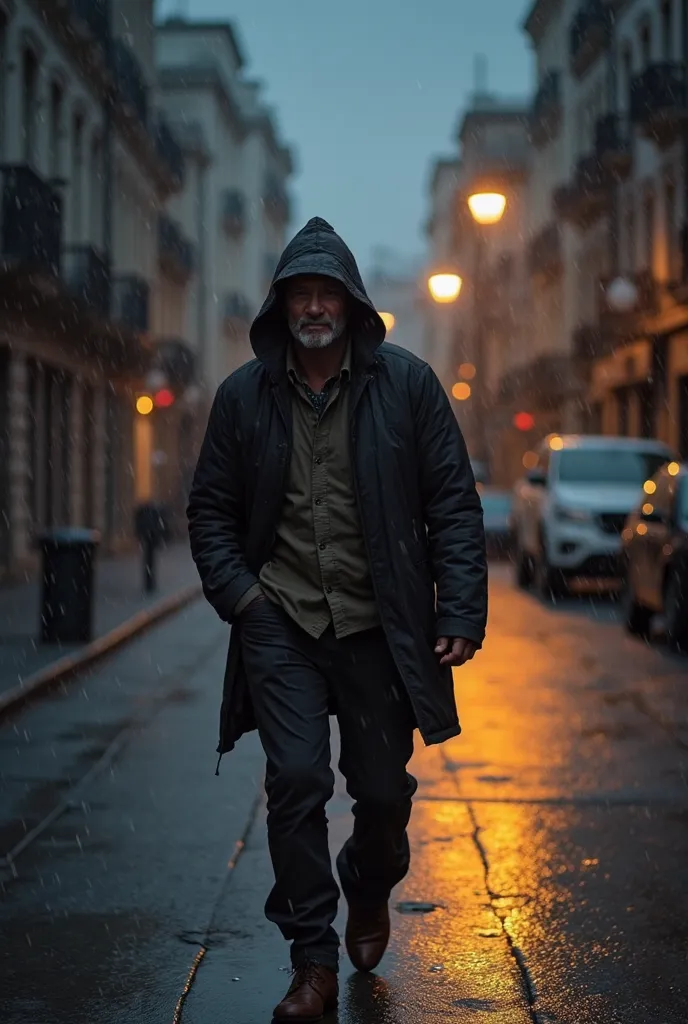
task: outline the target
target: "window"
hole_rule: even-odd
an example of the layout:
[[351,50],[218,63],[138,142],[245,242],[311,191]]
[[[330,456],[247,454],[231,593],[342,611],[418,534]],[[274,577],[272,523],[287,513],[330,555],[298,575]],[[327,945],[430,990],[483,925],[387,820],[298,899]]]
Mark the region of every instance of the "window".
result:
[[641,487],[644,481],[652,477],[668,461],[665,453],[642,451],[619,447],[606,449],[574,449],[562,452],[558,461],[558,477],[561,482],[584,483],[627,484]]
[[72,143],[72,239],[75,244],[82,241],[83,233],[83,194],[84,188],[83,159],[84,123],[81,113],[76,113],[73,120]]
[[654,262],[655,215],[655,200],[652,192],[648,191],[643,201],[643,220],[644,250],[643,255],[645,268],[652,270]]
[[665,61],[671,61],[672,57],[672,37],[673,5],[671,0],[663,0],[660,13],[661,23],[661,33],[662,59]]
[[679,253],[678,248],[676,187],[673,180],[667,180],[665,184],[665,212],[666,234],[666,245],[667,249],[666,256],[667,276],[669,281],[676,281],[680,278],[678,262]]
[[60,148],[61,144],[62,121],[64,93],[60,83],[54,82],[51,88],[50,98],[49,133],[48,143],[49,177],[54,178],[60,178],[62,173]]
[[645,22],[641,27],[640,32],[640,44],[642,63],[644,69],[651,63],[652,53],[652,47],[651,28],[649,22]]
[[35,53],[28,47],[24,50],[22,67],[23,109],[23,158],[25,163],[34,165],[37,157],[38,98],[38,63]]

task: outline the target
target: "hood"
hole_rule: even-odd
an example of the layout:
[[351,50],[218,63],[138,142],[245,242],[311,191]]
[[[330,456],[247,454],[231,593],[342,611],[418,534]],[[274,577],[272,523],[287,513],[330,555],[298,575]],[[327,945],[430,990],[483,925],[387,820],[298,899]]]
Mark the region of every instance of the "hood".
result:
[[322,218],[316,217],[310,220],[287,245],[277,265],[268,294],[250,329],[250,339],[255,356],[267,366],[273,376],[277,377],[285,372],[286,350],[291,338],[281,301],[281,284],[289,278],[298,275],[324,275],[335,278],[345,286],[350,297],[349,320],[354,368],[368,365],[373,359],[376,350],[385,338],[385,326],[367,294],[353,254],[331,225]]

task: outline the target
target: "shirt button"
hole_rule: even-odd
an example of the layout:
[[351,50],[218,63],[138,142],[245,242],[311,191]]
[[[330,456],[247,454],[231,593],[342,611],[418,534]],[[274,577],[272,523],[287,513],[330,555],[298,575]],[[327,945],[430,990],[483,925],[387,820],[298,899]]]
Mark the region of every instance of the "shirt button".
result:
[[318,506],[322,504],[322,502],[320,498],[316,498],[315,501],[315,505]]
[[321,542],[319,545],[319,549],[321,550],[325,550],[327,546],[328,545],[324,542]]
[[332,586],[327,586],[326,589],[326,593],[330,594],[333,590]]
[[315,459],[315,463],[319,465],[322,463],[322,458],[320,457],[316,457]]

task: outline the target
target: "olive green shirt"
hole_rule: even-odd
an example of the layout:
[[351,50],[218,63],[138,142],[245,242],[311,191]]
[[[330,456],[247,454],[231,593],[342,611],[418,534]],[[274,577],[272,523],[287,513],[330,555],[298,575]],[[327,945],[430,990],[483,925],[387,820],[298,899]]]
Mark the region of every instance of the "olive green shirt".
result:
[[321,393],[316,395],[303,379],[290,347],[287,359],[287,371],[292,388],[293,446],[281,518],[270,558],[259,573],[260,587],[253,587],[238,603],[237,614],[260,592],[280,605],[301,628],[318,639],[331,623],[338,638],[378,626],[379,619],[356,501],[349,450],[349,388],[351,376],[351,353],[348,346],[339,375],[327,381]]

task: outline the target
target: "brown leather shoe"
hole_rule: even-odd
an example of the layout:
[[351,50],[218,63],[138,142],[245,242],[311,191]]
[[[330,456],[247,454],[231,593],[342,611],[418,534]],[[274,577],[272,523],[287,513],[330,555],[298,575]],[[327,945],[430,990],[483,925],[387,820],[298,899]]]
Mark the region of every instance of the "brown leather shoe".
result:
[[384,954],[390,937],[390,919],[388,905],[386,903],[375,908],[350,905],[345,936],[346,948],[352,963],[357,970],[366,972],[371,971],[378,965]]
[[280,1021],[312,1022],[321,1020],[325,1013],[336,1008],[338,1000],[338,984],[337,973],[329,967],[313,962],[307,962],[295,969],[293,979],[287,994],[274,1010],[273,1020]]

